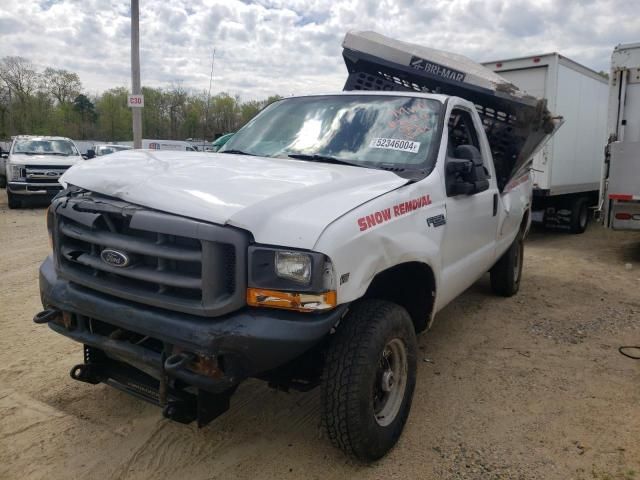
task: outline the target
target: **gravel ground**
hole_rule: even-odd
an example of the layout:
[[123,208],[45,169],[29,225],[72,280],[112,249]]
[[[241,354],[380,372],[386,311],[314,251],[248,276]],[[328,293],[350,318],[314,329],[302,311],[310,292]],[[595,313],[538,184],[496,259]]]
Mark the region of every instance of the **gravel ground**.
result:
[[477,479],[640,479],[640,362],[625,358],[616,351],[620,345],[640,345],[640,235],[627,232],[609,232],[592,224],[584,235],[534,231],[526,243],[524,276],[520,294],[510,299],[493,297],[485,277],[439,314],[433,329],[419,338],[420,352],[418,379],[411,416],[398,446],[384,459],[370,466],[352,461],[330,446],[320,427],[319,392],[285,394],[271,390],[257,380],[244,383],[232,401],[231,410],[204,429],[167,422],[156,408],[103,385],[93,386],[72,381],[67,371],[82,359],[80,346],[30,321],[39,308],[37,269],[48,250],[42,206],[9,212],[4,193],[0,190],[0,326],[0,479],[115,479],[176,478],[203,479],[254,478]]

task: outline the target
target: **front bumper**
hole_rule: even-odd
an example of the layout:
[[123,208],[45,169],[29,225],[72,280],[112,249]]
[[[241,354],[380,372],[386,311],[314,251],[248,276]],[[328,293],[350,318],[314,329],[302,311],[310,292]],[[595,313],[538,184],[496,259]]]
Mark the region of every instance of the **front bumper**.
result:
[[39,183],[17,182],[11,181],[7,183],[7,188],[12,194],[23,195],[47,195],[54,196],[63,188],[61,184],[57,182],[47,183]]
[[189,370],[175,376],[187,383],[212,392],[224,391],[243,379],[271,370],[292,360],[311,348],[324,338],[337,323],[346,311],[348,305],[342,305],[328,313],[318,314],[301,313],[267,309],[245,309],[215,318],[200,317],[146,306],[107,295],[70,283],[57,275],[52,258],[48,257],[40,268],[39,278],[42,303],[47,308],[51,308],[77,315],[79,319],[73,330],[51,321],[48,325],[57,332],[86,345],[100,349],[112,357],[135,366],[155,377],[163,375],[165,370],[161,354],[138,346],[91,332],[86,320],[95,319],[113,326],[156,339],[178,351],[183,351],[206,357],[224,358],[224,377],[215,379],[194,374]]

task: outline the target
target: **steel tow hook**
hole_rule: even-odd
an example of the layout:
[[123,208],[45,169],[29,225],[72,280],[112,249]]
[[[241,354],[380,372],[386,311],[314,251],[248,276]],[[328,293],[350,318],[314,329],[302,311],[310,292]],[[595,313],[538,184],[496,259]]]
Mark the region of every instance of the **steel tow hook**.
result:
[[46,309],[36,314],[33,318],[33,322],[37,324],[44,324],[56,319],[61,315],[61,311],[54,309]]

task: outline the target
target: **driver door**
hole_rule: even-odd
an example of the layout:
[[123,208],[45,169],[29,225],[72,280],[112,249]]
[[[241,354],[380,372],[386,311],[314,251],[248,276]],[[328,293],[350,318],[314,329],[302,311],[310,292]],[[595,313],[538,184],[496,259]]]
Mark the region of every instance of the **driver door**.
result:
[[[461,106],[454,106],[448,119],[448,132],[447,163],[456,159],[455,155],[462,150],[477,152],[475,157],[477,166],[473,179],[480,179],[483,186],[470,193],[456,193],[449,187],[445,203],[446,213],[446,229],[442,248],[443,276],[446,280],[444,284],[449,286],[444,299],[446,303],[470,286],[493,265],[495,258],[495,247],[498,224],[498,207],[499,197],[491,155],[486,137],[477,133],[483,128],[477,114]],[[460,174],[453,178],[445,163],[445,181],[448,187],[455,181],[459,181]],[[469,145],[478,150],[469,149]],[[456,148],[465,145],[463,149]]]

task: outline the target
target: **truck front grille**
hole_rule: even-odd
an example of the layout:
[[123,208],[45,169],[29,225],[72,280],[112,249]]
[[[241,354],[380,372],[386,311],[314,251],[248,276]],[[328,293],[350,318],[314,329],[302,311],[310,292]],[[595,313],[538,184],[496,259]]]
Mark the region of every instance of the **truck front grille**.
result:
[[244,286],[246,282],[245,254],[248,241],[247,234],[238,230],[162,213],[108,198],[85,194],[77,197],[56,199],[53,206],[56,220],[55,251],[61,276],[80,286],[149,305],[197,315],[210,316],[221,315],[244,305]]
[[26,165],[24,168],[24,176],[27,183],[40,184],[45,183],[58,183],[59,179],[70,166],[50,165],[43,166],[33,165]]

